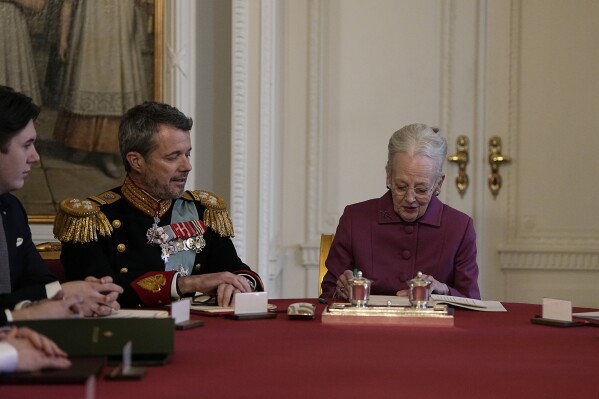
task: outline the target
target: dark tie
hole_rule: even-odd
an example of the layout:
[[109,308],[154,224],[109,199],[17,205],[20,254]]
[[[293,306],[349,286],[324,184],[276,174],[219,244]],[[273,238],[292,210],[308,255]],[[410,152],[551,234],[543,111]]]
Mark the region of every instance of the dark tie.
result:
[[9,264],[9,257],[6,236],[3,223],[3,210],[0,214],[0,293],[10,293],[11,291],[10,271]]

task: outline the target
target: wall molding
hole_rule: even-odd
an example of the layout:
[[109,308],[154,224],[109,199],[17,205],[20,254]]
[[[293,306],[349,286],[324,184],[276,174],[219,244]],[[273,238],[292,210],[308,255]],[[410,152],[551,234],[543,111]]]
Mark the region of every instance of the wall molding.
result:
[[310,0],[309,5],[309,43],[308,100],[308,108],[307,195],[306,202],[307,206],[306,233],[305,242],[300,247],[302,266],[308,270],[318,266],[318,256],[314,257],[314,251],[319,250],[320,235],[322,231],[320,223],[322,218],[323,190],[323,181],[325,177],[323,166],[324,141],[322,135],[322,131],[323,67],[323,33],[322,22],[324,17],[323,4],[322,0]]
[[501,249],[498,251],[499,257],[500,269],[505,271],[524,270],[548,270],[571,271],[599,271],[599,251],[591,252],[581,252],[577,250],[568,251],[540,250]]
[[232,98],[231,102],[232,110],[231,165],[231,216],[235,230],[234,244],[240,259],[246,259],[247,235],[246,231],[248,202],[247,194],[248,184],[247,170],[248,164],[247,158],[248,150],[247,138],[248,134],[248,84],[249,67],[248,52],[249,32],[248,25],[249,13],[247,0],[232,0]]
[[280,37],[280,4],[275,0],[262,0],[261,5],[260,104],[260,139],[259,166],[258,221],[259,225],[258,240],[258,258],[257,271],[266,280],[264,282],[271,296],[276,297],[279,293],[281,288],[277,286],[277,278],[281,271],[280,253],[281,197],[281,175],[280,144],[281,140],[279,127],[281,115],[280,106],[280,87],[278,83],[281,65],[279,61],[281,50],[278,38]]

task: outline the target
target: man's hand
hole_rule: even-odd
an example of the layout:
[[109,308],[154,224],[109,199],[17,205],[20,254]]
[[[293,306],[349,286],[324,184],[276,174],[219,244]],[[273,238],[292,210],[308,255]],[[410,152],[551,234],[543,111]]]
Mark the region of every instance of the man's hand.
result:
[[120,309],[120,305],[117,301],[118,295],[123,292],[123,288],[111,282],[112,278],[108,276],[103,277],[99,279],[91,276],[82,281],[72,281],[61,284],[64,293],[64,297],[78,296],[82,298],[81,308],[85,316],[100,316],[109,315],[114,310]]
[[31,371],[46,368],[68,368],[72,363],[66,358],[67,354],[63,351],[50,339],[25,327],[14,328],[5,336],[4,340],[9,343],[17,350],[18,356],[16,371]]
[[81,316],[82,314],[81,306],[83,302],[82,298],[78,296],[72,296],[62,299],[52,299],[44,300],[34,303],[31,305],[11,312],[14,320],[52,319],[61,318],[67,318],[75,316]]
[[179,291],[184,294],[196,292],[201,292],[207,294],[217,294],[218,306],[230,306],[235,293],[240,293],[253,292],[247,279],[243,276],[239,276],[229,272],[219,272],[200,275],[194,275],[179,278],[177,282]]

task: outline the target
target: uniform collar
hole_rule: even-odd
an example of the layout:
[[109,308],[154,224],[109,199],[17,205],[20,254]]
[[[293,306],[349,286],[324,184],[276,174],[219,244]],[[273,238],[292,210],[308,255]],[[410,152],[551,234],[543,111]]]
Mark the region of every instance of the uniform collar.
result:
[[173,200],[164,200],[158,201],[145,191],[139,187],[130,179],[129,175],[127,175],[121,189],[123,195],[129,203],[142,212],[150,216],[155,216],[162,217],[170,208]]
[[[380,224],[396,223],[411,224],[402,220],[395,212],[393,206],[393,202],[390,190],[388,190],[384,195],[377,200],[378,220]],[[427,209],[424,215],[414,222],[412,223],[418,223],[427,224],[433,226],[440,226],[443,207],[442,202],[435,196],[433,196],[430,201]]]

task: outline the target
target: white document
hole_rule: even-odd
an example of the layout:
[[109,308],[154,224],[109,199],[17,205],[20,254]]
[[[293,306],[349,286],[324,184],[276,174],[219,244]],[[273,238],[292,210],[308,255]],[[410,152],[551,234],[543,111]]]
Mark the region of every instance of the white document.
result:
[[450,304],[467,308],[472,309],[481,310],[477,308],[486,308],[487,306],[485,302],[481,300],[469,298],[455,296],[432,294],[431,297],[436,303],[443,303]]
[[591,312],[587,312],[573,313],[572,316],[583,318],[586,318],[594,320],[599,320],[599,311],[593,311]]
[[[444,295],[432,294],[430,306],[438,303],[452,305],[479,311],[492,312],[505,312],[506,310],[504,306],[498,301],[483,301],[475,299]],[[394,306],[410,306],[409,298],[405,297],[393,296],[371,295],[368,304],[374,306],[385,306],[389,305]]]
[[113,311],[113,313],[103,317],[110,318],[169,318],[169,313],[165,310],[157,310],[135,309],[121,309],[117,311]]

